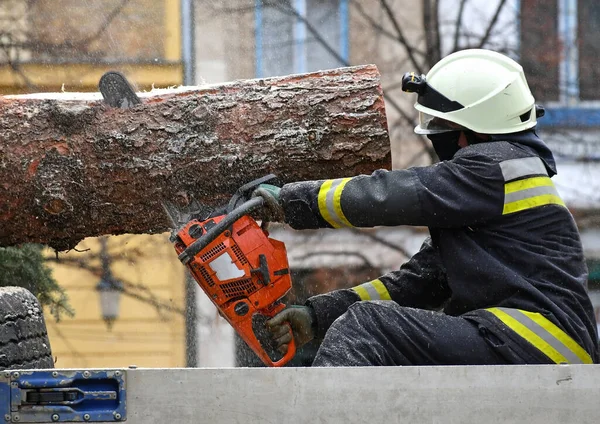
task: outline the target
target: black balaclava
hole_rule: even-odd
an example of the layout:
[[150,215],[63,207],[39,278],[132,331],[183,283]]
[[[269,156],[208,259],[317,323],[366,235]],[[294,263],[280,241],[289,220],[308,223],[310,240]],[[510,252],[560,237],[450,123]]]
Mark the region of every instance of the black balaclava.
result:
[[453,131],[436,134],[427,134],[428,139],[432,142],[434,149],[438,157],[441,161],[450,160],[460,148],[458,144],[459,139],[461,131]]
[[[489,140],[484,140],[477,138],[472,131],[464,130],[469,145],[485,142],[505,141],[530,150],[540,157],[544,163],[548,171],[550,177],[556,174],[556,164],[552,152],[548,147],[538,136],[534,128],[519,132],[507,134],[491,134]],[[444,133],[426,135],[432,142],[434,149],[440,160],[450,160],[460,148],[458,142],[461,131],[452,131]]]
[[469,145],[480,143],[484,141],[476,136],[471,130],[459,130],[457,131],[453,131],[436,134],[430,134],[426,136],[432,141],[432,143],[435,151],[438,157],[441,161],[453,159],[453,157],[460,148],[458,144],[461,132],[464,132]]

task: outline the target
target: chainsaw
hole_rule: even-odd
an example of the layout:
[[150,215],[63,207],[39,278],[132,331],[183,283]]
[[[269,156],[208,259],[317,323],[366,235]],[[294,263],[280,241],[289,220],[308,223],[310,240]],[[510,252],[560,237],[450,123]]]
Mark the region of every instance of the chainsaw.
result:
[[221,314],[232,326],[238,334],[267,366],[282,367],[294,357],[296,349],[293,337],[286,354],[281,356],[271,348],[272,341],[265,330],[264,323],[286,307],[280,300],[291,290],[291,280],[285,244],[269,237],[265,221],[260,226],[250,213],[263,206],[265,200],[261,197],[251,197],[253,191],[261,184],[276,184],[276,176],[269,175],[244,185],[238,189],[227,205],[208,213],[195,201],[184,210],[168,202],[162,203],[175,229],[171,236],[178,258],[188,269],[200,287],[211,300]]

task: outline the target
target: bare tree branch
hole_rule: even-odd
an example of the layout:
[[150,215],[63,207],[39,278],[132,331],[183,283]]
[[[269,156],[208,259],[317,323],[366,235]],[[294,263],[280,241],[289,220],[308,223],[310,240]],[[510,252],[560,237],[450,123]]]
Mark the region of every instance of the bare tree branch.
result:
[[320,251],[318,252],[314,252],[308,253],[304,255],[296,257],[297,260],[305,260],[317,256],[321,257],[326,255],[341,256],[351,257],[353,256],[361,259],[364,263],[370,267],[375,267],[366,256],[358,252],[352,251]]
[[426,63],[429,68],[441,58],[441,47],[438,12],[438,0],[423,0],[423,23],[426,51],[425,59]]
[[[32,36],[32,34],[26,34],[25,41],[18,41],[12,40],[0,42],[0,46],[6,50],[12,48],[16,49],[17,51],[26,50],[38,51],[55,57],[72,55],[76,53],[82,54],[91,59],[96,59],[101,57],[101,53],[93,53],[89,51],[90,45],[104,34],[110,25],[114,20],[123,10],[130,0],[121,0],[120,4],[115,7],[104,19],[102,23],[94,33],[86,37],[79,40],[66,40],[60,43],[56,44]],[[9,64],[15,72],[18,72],[25,80],[25,77],[18,67],[18,63],[13,60]],[[26,78],[26,83],[29,89],[33,91],[38,88],[31,86]],[[31,2],[28,6],[28,14],[33,7],[35,2]]]
[[442,53],[441,48],[441,35],[439,19],[439,0],[433,0],[433,33],[434,31],[433,40],[435,41],[434,48],[435,57],[432,59],[435,59],[435,62],[430,62],[432,65],[441,59]]
[[484,47],[488,41],[493,29],[497,22],[500,14],[503,8],[506,3],[506,0],[500,0],[495,12],[487,27],[486,31],[483,37],[482,37],[478,46],[480,48]]
[[[401,118],[407,125],[415,127],[414,126],[415,124],[413,119],[411,118],[410,114],[403,110],[403,109],[393,98],[388,95],[384,95],[385,100],[387,104],[391,105],[399,114]],[[384,93],[389,92],[384,87]]]
[[411,258],[412,254],[402,247],[394,243],[389,242],[383,238],[376,235],[371,232],[362,230],[355,228],[351,228],[352,232],[358,235],[364,236],[380,244],[390,248],[401,253],[401,254],[407,258]]
[[307,29],[315,39],[317,41],[326,49],[328,53],[332,55],[338,62],[344,66],[350,66],[349,62],[339,54],[337,50],[331,46],[329,42],[323,38],[317,29],[301,14],[298,11],[294,6],[290,4],[289,0],[283,1],[279,0],[273,1],[267,1],[263,1],[263,5],[269,6],[294,17],[305,25]]
[[386,0],[380,0],[380,3],[384,9],[395,30],[397,33],[397,38],[401,45],[405,48],[406,52],[412,63],[415,68],[416,72],[423,73],[422,68],[420,64],[417,60],[415,54],[415,48],[407,41],[395,15],[394,15],[393,11]]
[[120,4],[113,9],[107,16],[96,32],[90,36],[83,39],[78,43],[82,44],[88,44],[97,39],[103,34],[112,22],[121,12],[124,8],[131,0],[122,0]]
[[[398,41],[398,37],[386,29],[380,24],[376,22],[374,18],[366,12],[359,0],[353,0],[351,4],[352,4],[361,17],[362,17],[368,22],[370,26],[381,34],[394,41]],[[414,49],[415,53],[422,57],[426,56],[424,52]]]
[[453,51],[457,51],[459,47],[460,33],[465,6],[467,0],[461,0],[460,3],[456,21],[455,28],[453,46]]
[[0,42],[0,46],[7,60],[8,66],[17,74],[22,78],[25,84],[29,90],[36,90],[37,86],[28,78],[22,70],[19,65],[20,62],[18,57],[17,60],[14,60],[11,55],[11,48],[15,48],[17,55],[19,56],[20,49],[16,48],[12,39],[13,38],[12,34],[8,33],[1,33],[1,38],[7,37],[9,39],[7,43],[4,41]]
[[[400,105],[391,97],[389,96],[389,92],[384,87],[384,93],[388,93],[388,95],[384,95],[385,100],[387,104],[391,105],[399,114],[402,120],[409,126],[414,127],[415,123],[408,113],[404,111]],[[432,160],[433,163],[436,159],[435,152],[429,148],[428,144],[424,137],[418,137],[417,139],[422,145],[426,152]]]

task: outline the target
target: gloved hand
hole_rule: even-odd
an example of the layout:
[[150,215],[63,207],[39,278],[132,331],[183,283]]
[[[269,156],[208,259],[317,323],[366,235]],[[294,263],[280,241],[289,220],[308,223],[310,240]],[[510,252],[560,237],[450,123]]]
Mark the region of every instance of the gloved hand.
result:
[[271,319],[266,323],[267,329],[271,332],[276,344],[276,346],[280,353],[285,354],[292,339],[289,329],[291,327],[296,347],[300,347],[312,340],[315,336],[313,327],[315,324],[314,312],[311,307],[292,305],[281,312]]
[[265,202],[262,208],[256,212],[257,218],[270,222],[283,222],[285,215],[280,201],[279,194],[281,189],[279,187],[269,184],[260,184],[257,189],[253,191],[252,197],[260,196],[264,198]]

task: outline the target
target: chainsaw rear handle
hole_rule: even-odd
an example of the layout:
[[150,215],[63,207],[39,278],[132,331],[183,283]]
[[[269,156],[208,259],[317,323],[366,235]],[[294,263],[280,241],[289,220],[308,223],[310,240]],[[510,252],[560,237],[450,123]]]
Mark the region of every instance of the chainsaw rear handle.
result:
[[186,265],[203,249],[239,219],[243,216],[248,214],[252,211],[262,206],[265,201],[263,197],[258,196],[250,199],[238,207],[234,209],[229,213],[217,224],[197,240],[186,248],[178,257],[181,262]]
[[[277,361],[273,361],[266,351],[254,332],[251,318],[236,323],[230,322],[238,334],[262,361],[266,365],[272,367],[281,367],[293,359],[296,353],[296,346],[291,326],[287,322],[292,339],[288,346],[287,352]],[[285,304],[280,303],[278,306],[268,311],[263,310],[258,312],[251,304],[248,304],[251,316],[258,313],[267,317],[272,318],[278,313],[285,309]]]
[[282,358],[277,361],[273,361],[263,350],[259,356],[263,361],[267,365],[273,367],[279,367],[283,366],[287,363],[293,359],[296,353],[296,346],[295,341],[293,337],[293,331],[290,325],[286,324],[289,326],[289,331],[292,336],[292,340],[289,342],[287,351]]

